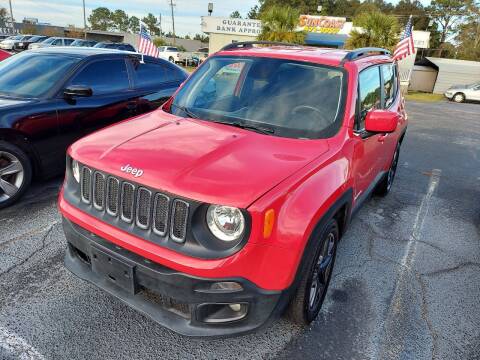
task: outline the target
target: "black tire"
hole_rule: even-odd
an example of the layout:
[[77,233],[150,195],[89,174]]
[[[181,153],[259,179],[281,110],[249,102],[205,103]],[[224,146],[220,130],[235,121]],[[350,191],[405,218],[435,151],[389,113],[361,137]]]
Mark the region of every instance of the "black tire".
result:
[[[9,206],[21,198],[30,185],[32,178],[32,168],[31,161],[22,149],[10,143],[0,140],[0,209]],[[21,167],[21,179],[20,176],[20,172],[12,173],[14,172],[1,175],[2,170],[9,166],[8,161],[10,161],[10,165],[12,165],[14,161],[17,165],[15,166]],[[3,188],[7,188],[8,184],[15,186],[17,189],[13,195],[8,194]],[[12,187],[9,188],[11,192]]]
[[462,93],[456,93],[452,98],[453,101],[457,103],[461,103],[465,102],[465,95]]
[[169,57],[168,61],[172,63],[176,63],[175,62],[173,57]]
[[387,173],[380,182],[377,186],[375,190],[375,195],[383,197],[387,195],[391,190],[395,176],[397,171],[398,161],[400,150],[400,144],[397,144],[392,160],[391,165]]
[[[338,223],[335,219],[331,219],[318,237],[315,245],[313,251],[305,254],[307,257],[302,272],[300,282],[286,312],[287,318],[292,322],[299,325],[308,325],[317,317],[326,295],[335,261],[337,245],[340,236]],[[315,296],[312,301],[311,293],[315,291]],[[315,286],[316,279],[318,281]]]

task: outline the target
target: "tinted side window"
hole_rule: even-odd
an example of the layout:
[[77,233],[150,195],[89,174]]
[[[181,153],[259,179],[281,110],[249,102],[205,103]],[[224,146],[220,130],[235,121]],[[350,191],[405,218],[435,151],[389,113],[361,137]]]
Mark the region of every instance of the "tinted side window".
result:
[[383,89],[383,94],[385,99],[385,103],[384,107],[389,108],[393,102],[394,102],[397,90],[397,83],[396,79],[395,66],[391,64],[381,66],[384,84]]
[[137,83],[136,86],[141,88],[146,87],[158,85],[167,81],[166,73],[167,73],[166,69],[163,65],[154,63],[147,62],[143,64],[137,61],[134,62],[134,67],[137,79]]
[[359,76],[359,105],[360,109],[359,117],[357,120],[356,130],[360,130],[364,129],[366,114],[372,109],[379,109],[382,107],[381,100],[381,87],[379,67],[375,66],[362,71]]
[[59,39],[55,40],[52,44],[52,45],[57,46],[61,46],[62,44],[62,39]]
[[72,39],[65,39],[64,41],[67,46],[71,44],[74,40]]
[[94,95],[109,93],[117,91],[125,90],[129,88],[129,80],[125,61],[122,59],[116,59],[114,60],[103,60],[97,61],[88,65],[75,76],[71,82],[71,85],[79,85],[91,87]]

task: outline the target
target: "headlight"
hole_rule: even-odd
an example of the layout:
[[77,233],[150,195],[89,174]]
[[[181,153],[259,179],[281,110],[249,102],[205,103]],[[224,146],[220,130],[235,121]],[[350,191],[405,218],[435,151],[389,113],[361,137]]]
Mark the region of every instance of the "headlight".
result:
[[80,180],[80,169],[78,161],[74,160],[72,160],[72,165],[71,163],[72,171],[73,175],[75,179],[79,184]]
[[233,207],[216,205],[210,205],[207,211],[206,218],[208,226],[214,236],[223,241],[229,242],[237,240],[241,237],[245,229],[245,219],[242,213],[239,209]]

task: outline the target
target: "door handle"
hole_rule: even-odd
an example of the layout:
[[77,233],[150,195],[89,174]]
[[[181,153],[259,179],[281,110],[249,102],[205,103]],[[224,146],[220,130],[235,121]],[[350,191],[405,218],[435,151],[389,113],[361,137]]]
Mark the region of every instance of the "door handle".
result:
[[378,138],[377,140],[379,140],[377,141],[383,143],[388,136],[388,134],[381,134]]

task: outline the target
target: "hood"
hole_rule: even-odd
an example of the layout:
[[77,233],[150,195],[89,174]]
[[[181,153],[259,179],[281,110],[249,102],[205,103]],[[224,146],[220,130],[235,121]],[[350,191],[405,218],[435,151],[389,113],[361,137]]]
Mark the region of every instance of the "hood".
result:
[[0,97],[0,109],[1,109],[14,106],[27,104],[28,103],[33,102],[33,100],[22,100],[16,99],[4,98]]
[[[209,203],[221,204],[245,208],[266,192],[328,150],[327,140],[305,140],[274,137],[206,121],[180,118],[159,110],[154,112],[116,125],[100,131],[77,142],[70,149],[70,155],[79,161],[92,167],[153,188],[188,198]],[[129,166],[138,170],[127,173],[120,170]]]

